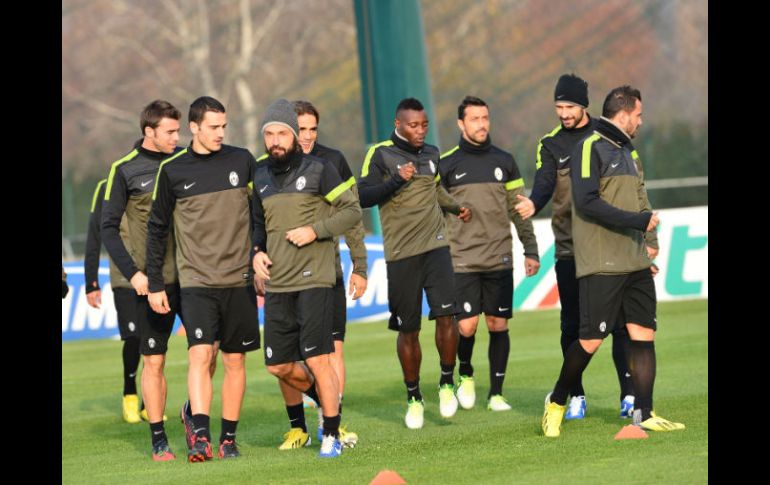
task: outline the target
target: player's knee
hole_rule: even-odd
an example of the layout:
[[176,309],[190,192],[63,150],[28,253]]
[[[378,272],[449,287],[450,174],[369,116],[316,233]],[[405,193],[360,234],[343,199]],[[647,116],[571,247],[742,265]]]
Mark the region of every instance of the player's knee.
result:
[[268,365],[266,367],[268,372],[278,378],[284,378],[291,374],[291,369],[292,363],[284,363],[286,364]]
[[243,368],[245,364],[245,353],[230,353],[222,352],[222,360],[224,365],[226,369],[236,369]]

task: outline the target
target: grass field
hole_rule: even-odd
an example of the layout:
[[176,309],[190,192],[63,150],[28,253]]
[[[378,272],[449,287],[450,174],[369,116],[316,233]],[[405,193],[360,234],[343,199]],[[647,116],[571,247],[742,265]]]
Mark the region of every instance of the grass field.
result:
[[[383,322],[349,325],[345,350],[348,374],[343,423],[360,435],[359,445],[336,460],[318,460],[318,444],[296,451],[277,450],[289,423],[275,378],[265,371],[261,349],[247,358],[247,389],[238,431],[241,459],[193,464],[187,463],[183,428],[178,418],[179,407],[186,398],[186,340],[172,336],[166,369],[168,384],[167,430],[177,461],[157,464],[150,459],[150,433],[147,424],[124,424],[120,409],[122,380],[120,341],[82,341],[62,344],[62,482],[76,484],[245,483],[368,483],[381,469],[394,469],[409,483],[551,483],[568,484],[703,483],[708,482],[708,300],[659,303],[656,350],[658,361],[654,408],[664,417],[687,424],[686,431],[651,434],[648,440],[614,441],[612,436],[628,421],[619,419],[618,387],[608,341],[593,360],[584,377],[588,406],[586,420],[566,421],[559,439],[545,439],[540,428],[544,397],[557,379],[561,361],[557,311],[521,312],[510,322],[511,348],[504,393],[514,410],[497,414],[486,410],[484,399],[488,390],[487,331],[478,331],[473,361],[477,378],[477,405],[470,411],[460,409],[450,421],[439,417],[437,389],[439,370],[431,323],[424,323],[421,385],[426,402],[425,425],[421,430],[407,430],[402,419],[407,405],[401,372],[395,352],[395,336]],[[221,367],[217,372],[212,413],[212,436],[216,442],[220,431]],[[307,410],[308,427],[315,431],[316,410]]]

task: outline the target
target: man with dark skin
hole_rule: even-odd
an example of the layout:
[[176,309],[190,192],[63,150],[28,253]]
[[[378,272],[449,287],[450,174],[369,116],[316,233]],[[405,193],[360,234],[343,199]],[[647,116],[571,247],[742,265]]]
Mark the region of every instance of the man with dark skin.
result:
[[457,203],[440,184],[438,170],[439,152],[437,147],[425,143],[429,122],[423,106],[416,98],[406,98],[400,102],[396,110],[395,129],[390,138],[371,147],[366,155],[359,184],[360,201],[363,208],[379,204],[382,221],[385,258],[387,265],[390,316],[389,329],[398,331],[397,350],[407,390],[408,407],[405,422],[409,429],[420,429],[424,422],[424,402],[419,386],[420,367],[422,358],[420,342],[422,290],[426,291],[430,312],[429,319],[436,319],[435,342],[440,356],[441,376],[439,383],[440,414],[446,418],[453,417],[459,404],[454,394],[454,372],[458,339],[458,328],[454,316],[456,312],[454,278],[443,211],[451,212],[465,222],[471,219],[471,210]]

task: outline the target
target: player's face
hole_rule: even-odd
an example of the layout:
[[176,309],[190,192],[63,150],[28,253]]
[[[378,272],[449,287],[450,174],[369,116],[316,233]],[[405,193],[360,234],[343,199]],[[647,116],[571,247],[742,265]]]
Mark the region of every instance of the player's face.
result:
[[286,126],[274,123],[267,126],[264,131],[264,141],[266,149],[270,156],[277,160],[285,160],[291,151],[292,152],[296,144],[294,135],[290,129]]
[[178,120],[170,118],[163,117],[155,129],[149,127],[145,128],[145,137],[149,139],[156,151],[168,154],[172,154],[179,140],[180,124]]
[[396,130],[401,136],[405,138],[410,145],[416,148],[420,148],[424,145],[429,126],[429,121],[424,110],[418,111],[406,109],[399,112],[395,121],[395,126]]
[[203,119],[200,124],[194,122],[190,122],[190,129],[193,135],[193,139],[194,149],[198,152],[204,154],[219,151],[223,143],[225,129],[227,125],[226,113],[207,111],[204,115]]
[[318,122],[313,114],[303,114],[298,116],[299,134],[299,143],[304,153],[310,153],[317,139],[318,133]]
[[634,110],[628,114],[628,120],[625,126],[625,130],[628,134],[630,138],[635,138],[639,128],[642,124],[642,104],[640,100],[636,99],[635,106]]
[[458,121],[458,125],[465,139],[473,144],[480,145],[486,141],[489,135],[490,126],[489,111],[487,106],[466,106],[463,119]]
[[578,105],[567,102],[557,102],[555,105],[556,112],[564,129],[572,129],[578,127],[583,120],[585,115],[585,109]]

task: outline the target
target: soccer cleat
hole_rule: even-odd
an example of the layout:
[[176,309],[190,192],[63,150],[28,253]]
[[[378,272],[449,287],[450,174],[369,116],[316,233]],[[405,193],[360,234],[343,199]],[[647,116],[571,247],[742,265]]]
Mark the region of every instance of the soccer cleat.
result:
[[348,431],[346,429],[344,426],[339,426],[339,441],[342,443],[343,447],[353,448],[356,446],[358,439],[357,433]]
[[184,426],[185,431],[186,443],[189,450],[193,447],[195,440],[195,435],[193,422],[191,417],[185,411],[190,401],[186,401],[181,410],[180,413],[181,420]]
[[681,423],[672,422],[655,414],[654,412],[651,412],[651,417],[641,422],[641,409],[634,411],[634,423],[646,430],[653,431],[665,432],[685,429],[685,425]]
[[512,409],[505,398],[501,395],[494,395],[489,398],[489,400],[487,405],[487,409],[493,411],[507,411]]
[[569,420],[574,419],[581,419],[585,418],[586,408],[586,403],[585,396],[573,396],[570,400],[568,409],[564,417],[564,418]]
[[136,394],[123,395],[122,406],[122,410],[124,422],[125,421],[133,424],[141,422],[141,418],[139,414],[139,400]]
[[454,393],[454,384],[445,384],[439,387],[439,404],[441,417],[450,418],[456,413],[458,406],[458,400]]
[[558,437],[560,434],[561,423],[565,412],[566,406],[551,402],[550,400],[551,392],[546,396],[545,401],[544,414],[542,420],[542,427],[545,437]]
[[621,400],[620,417],[623,418],[632,418],[633,416],[635,397],[632,395],[627,395]]
[[464,409],[470,409],[474,407],[476,398],[475,389],[475,382],[473,377],[460,375],[459,379],[459,383],[456,395],[460,405]]
[[213,459],[211,444],[205,436],[196,436],[196,438],[192,448],[188,451],[188,461],[192,463],[197,462],[201,462]]
[[284,442],[279,446],[279,450],[288,450],[300,448],[304,446],[310,446],[311,442],[309,434],[300,428],[292,428],[284,434]]
[[316,402],[311,398],[305,394],[304,393],[302,394],[303,400],[303,408],[314,408],[318,407]]
[[408,402],[407,412],[405,418],[406,426],[410,429],[419,429],[423,427],[424,421],[424,400],[419,401],[413,397]]
[[172,452],[166,440],[164,440],[152,446],[152,459],[155,461],[170,461],[175,459],[175,456]]
[[[150,421],[146,408],[141,410],[140,414],[141,420],[145,421],[146,422],[150,422]],[[164,422],[168,420],[168,416],[164,414],[163,416],[163,420]]]
[[331,435],[325,435],[322,440],[321,445],[320,451],[318,456],[322,458],[335,458],[341,456],[342,452],[342,445],[338,439]]
[[218,454],[220,459],[236,458],[240,457],[240,453],[234,440],[235,439],[227,439],[220,443],[219,450]]

